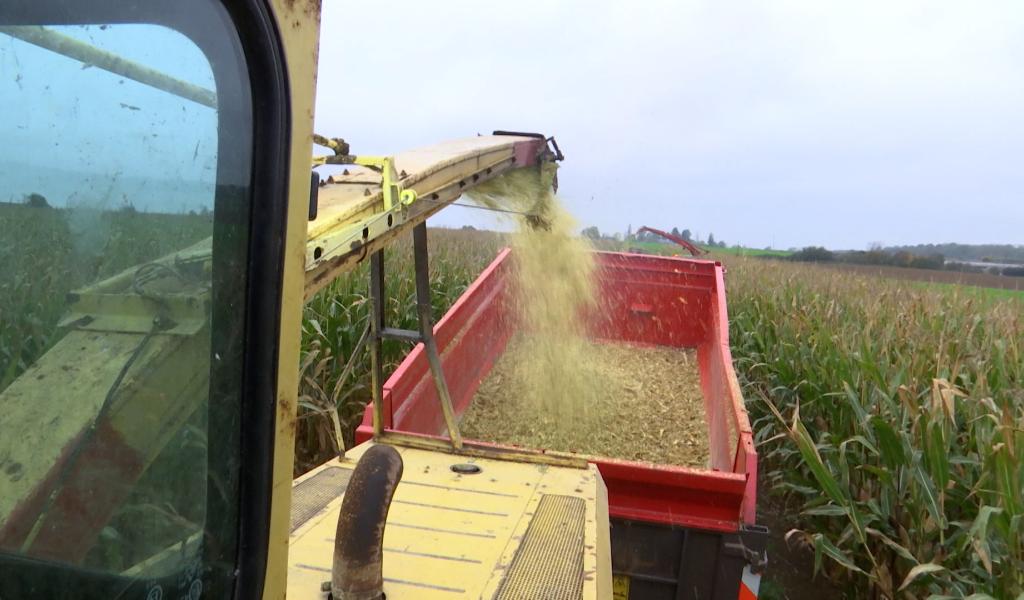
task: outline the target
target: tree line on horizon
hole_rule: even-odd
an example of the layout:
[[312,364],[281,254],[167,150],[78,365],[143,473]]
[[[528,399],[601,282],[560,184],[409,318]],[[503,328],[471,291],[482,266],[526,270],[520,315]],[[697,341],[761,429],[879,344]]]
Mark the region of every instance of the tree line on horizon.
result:
[[825,263],[832,262],[880,266],[890,266],[910,268],[967,272],[985,272],[999,275],[1024,277],[1024,264],[1012,267],[974,265],[952,261],[947,261],[945,256],[937,253],[929,254],[916,254],[907,250],[889,251],[888,249],[876,248],[865,251],[832,251],[820,246],[809,246],[790,254],[787,258],[792,261]]
[[882,249],[891,253],[906,252],[925,256],[940,255],[947,259],[976,261],[981,262],[1019,262],[1024,263],[1024,245],[1002,244],[966,244],[952,243],[905,245],[888,246]]

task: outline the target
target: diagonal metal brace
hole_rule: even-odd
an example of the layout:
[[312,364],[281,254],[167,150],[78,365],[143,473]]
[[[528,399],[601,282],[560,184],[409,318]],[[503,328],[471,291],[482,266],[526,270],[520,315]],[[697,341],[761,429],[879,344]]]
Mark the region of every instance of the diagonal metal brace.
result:
[[442,409],[451,442],[456,449],[462,448],[462,440],[455,417],[451,397],[444,375],[433,331],[432,306],[429,279],[429,270],[426,223],[422,222],[414,227],[413,236],[417,306],[420,328],[420,333]]
[[432,305],[430,289],[426,222],[415,225],[413,231],[415,275],[419,332],[386,327],[384,316],[384,280],[383,251],[377,251],[370,255],[370,296],[371,304],[370,325],[371,383],[372,392],[374,433],[376,437],[384,436],[383,377],[383,363],[381,353],[381,344],[384,339],[394,339],[422,343],[437,392],[451,443],[454,448],[461,449],[463,445],[455,415],[449,389],[446,382],[433,330]]

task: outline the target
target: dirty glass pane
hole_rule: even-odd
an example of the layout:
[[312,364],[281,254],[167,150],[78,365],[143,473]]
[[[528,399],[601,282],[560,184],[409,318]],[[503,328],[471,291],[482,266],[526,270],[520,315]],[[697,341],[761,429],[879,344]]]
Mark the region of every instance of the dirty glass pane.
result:
[[[238,246],[214,243],[215,217],[225,201],[238,205],[240,188],[222,185],[224,181],[248,181],[246,171],[227,172],[219,155],[218,79],[210,57],[187,35],[161,24],[0,27],[0,129],[0,330],[0,552],[140,578],[182,571],[197,582],[210,489],[208,432],[218,426],[210,412],[211,328],[231,329],[231,323],[213,323],[217,264],[244,264],[239,257],[214,256]],[[226,483],[217,493],[230,494],[233,486]]]

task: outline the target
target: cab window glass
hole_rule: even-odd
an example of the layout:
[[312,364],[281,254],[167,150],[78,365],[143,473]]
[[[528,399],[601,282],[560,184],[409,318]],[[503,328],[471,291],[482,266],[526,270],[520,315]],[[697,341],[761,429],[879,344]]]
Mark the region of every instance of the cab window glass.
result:
[[209,514],[212,495],[225,507],[234,506],[237,441],[239,350],[244,311],[236,292],[244,282],[247,190],[250,125],[245,72],[236,47],[222,41],[202,48],[193,38],[238,40],[218,5],[192,1],[202,22],[187,34],[172,26],[151,23],[6,25],[0,28],[0,93],[4,107],[0,153],[0,414],[0,553],[138,579],[175,576],[176,585],[202,585],[204,545],[215,544],[228,556],[234,540],[213,536],[228,514]]

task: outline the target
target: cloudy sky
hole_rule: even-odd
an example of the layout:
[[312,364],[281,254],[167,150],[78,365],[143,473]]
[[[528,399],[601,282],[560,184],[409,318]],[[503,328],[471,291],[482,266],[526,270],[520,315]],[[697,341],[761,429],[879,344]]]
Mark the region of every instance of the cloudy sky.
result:
[[[357,153],[384,153],[501,128],[555,134],[567,156],[560,173],[562,196],[583,225],[596,225],[603,231],[625,231],[627,226],[679,227],[748,246],[862,248],[871,243],[966,242],[1024,242],[1024,4],[923,1],[834,3],[785,1],[733,3],[710,1],[623,2],[526,0],[514,3],[389,1],[366,3],[326,0],[323,14],[316,130],[348,139]],[[453,207],[437,218],[439,224],[481,223],[481,215]]]

